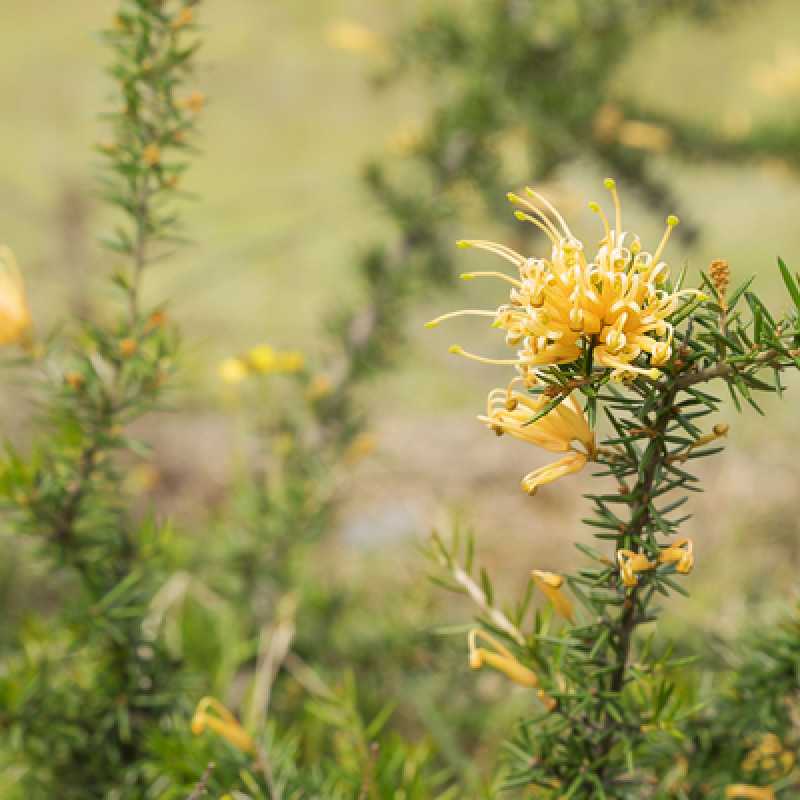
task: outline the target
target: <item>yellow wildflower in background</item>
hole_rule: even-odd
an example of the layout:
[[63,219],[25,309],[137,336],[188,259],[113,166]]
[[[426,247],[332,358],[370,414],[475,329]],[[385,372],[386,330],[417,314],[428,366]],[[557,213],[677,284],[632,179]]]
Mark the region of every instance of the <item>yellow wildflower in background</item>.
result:
[[344,20],[330,24],[326,31],[326,38],[329,45],[334,48],[351,52],[374,54],[382,54],[385,50],[385,44],[382,37],[361,23]]
[[248,376],[248,370],[247,366],[241,359],[232,357],[224,359],[220,364],[219,369],[219,375],[223,382],[233,385],[240,383]]
[[274,349],[270,346],[265,344],[254,347],[247,354],[247,364],[257,372],[262,373],[273,371],[277,362],[277,358]]
[[294,373],[302,371],[305,366],[305,357],[303,353],[298,351],[286,351],[278,354],[275,371],[282,373]]
[[0,247],[0,345],[14,344],[23,341],[32,324],[23,278],[15,257],[12,251],[6,247]]
[[564,594],[561,590],[564,584],[564,580],[563,576],[551,572],[534,570],[530,573],[536,585],[545,595],[553,606],[556,612],[569,621],[574,623],[574,610],[571,602]]
[[[592,260],[588,260],[582,242],[575,237],[563,217],[545,198],[529,188],[525,199],[509,193],[510,201],[520,207],[514,215],[538,227],[551,242],[550,258],[528,258],[503,245],[483,240],[462,241],[458,245],[485,250],[510,261],[518,270],[518,276],[492,271],[464,273],[461,278],[496,277],[511,285],[509,302],[494,310],[465,310],[446,314],[428,323],[429,328],[448,318],[465,315],[490,316],[493,326],[505,331],[506,344],[517,351],[514,359],[487,359],[466,352],[456,345],[450,351],[481,362],[515,366],[524,377],[538,368],[574,362],[582,356],[586,346],[593,349],[593,364],[612,370],[612,377],[622,381],[642,374],[655,381],[672,354],[673,328],[668,319],[678,308],[681,295],[699,294],[693,290],[671,293],[663,289],[670,267],[660,259],[678,219],[670,215],[663,237],[654,252],[643,251],[639,238],[622,229],[622,213],[615,181],[606,178],[605,184],[612,196],[616,213],[613,228],[597,203],[589,204],[601,219],[605,233]],[[634,363],[641,357],[647,357],[645,367]]]
[[254,374],[266,375],[277,374],[290,374],[302,371],[305,366],[305,355],[298,351],[277,351],[267,344],[263,344],[252,348],[246,353],[242,355],[228,358],[222,361],[219,368],[219,375],[224,382],[230,384],[237,384]]
[[245,753],[254,753],[256,748],[253,740],[231,712],[221,703],[213,697],[204,697],[199,702],[191,722],[191,730],[194,735],[201,735],[207,727],[224,738],[235,747]]
[[552,452],[568,452],[564,458],[533,471],[522,479],[521,487],[532,496],[539,487],[566,475],[580,471],[594,455],[596,450],[595,437],[584,414],[575,398],[571,395],[548,413],[534,422],[529,422],[550,401],[544,394],[532,395],[509,389],[496,389],[489,393],[487,404],[487,415],[477,417],[498,435],[507,434]]

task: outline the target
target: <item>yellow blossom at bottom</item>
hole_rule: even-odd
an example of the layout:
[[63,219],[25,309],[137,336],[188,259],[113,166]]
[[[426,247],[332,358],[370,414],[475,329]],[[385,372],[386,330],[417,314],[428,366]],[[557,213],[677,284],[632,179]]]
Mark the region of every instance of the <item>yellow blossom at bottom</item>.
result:
[[760,787],[752,785],[742,784],[733,784],[726,787],[725,797],[729,800],[733,800],[737,798],[744,800],[775,800],[775,791],[770,787]]
[[245,753],[254,753],[256,748],[253,740],[230,711],[221,703],[213,697],[204,697],[199,702],[191,722],[191,730],[194,735],[201,735],[207,727],[224,738],[235,747]]
[[285,351],[287,352],[278,353],[275,371],[283,373],[291,373],[300,372],[305,367],[305,357],[303,353],[298,351]]
[[276,354],[274,350],[271,346],[265,344],[254,347],[247,354],[247,359],[248,365],[258,372],[265,373],[274,369],[276,362]]
[[[556,701],[545,693],[539,686],[538,676],[530,669],[522,665],[508,649],[494,637],[480,629],[474,629],[468,633],[469,661],[471,669],[478,670],[485,665],[489,665],[519,685],[528,688],[536,688],[539,700],[551,711],[556,705]],[[491,645],[494,651],[477,645],[479,638]]]

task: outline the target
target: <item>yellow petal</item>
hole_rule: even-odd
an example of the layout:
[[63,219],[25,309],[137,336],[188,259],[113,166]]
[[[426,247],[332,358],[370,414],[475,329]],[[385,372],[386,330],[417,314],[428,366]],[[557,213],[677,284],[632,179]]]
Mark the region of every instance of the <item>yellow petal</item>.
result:
[[529,473],[522,479],[521,486],[528,494],[534,495],[539,487],[550,483],[562,477],[580,471],[589,460],[584,453],[572,452],[558,461]]

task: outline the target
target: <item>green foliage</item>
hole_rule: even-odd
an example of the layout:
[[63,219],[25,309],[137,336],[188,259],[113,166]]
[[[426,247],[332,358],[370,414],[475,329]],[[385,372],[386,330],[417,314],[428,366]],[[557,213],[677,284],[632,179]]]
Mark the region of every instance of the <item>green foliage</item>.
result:
[[[567,363],[541,366],[527,392],[554,396],[525,425],[544,420],[573,392],[580,393],[589,419],[606,417],[609,433],[588,455],[599,467],[594,477],[613,480],[614,489],[586,495],[595,512],[583,522],[592,527],[599,549],[580,547],[591,563],[565,580],[584,613],[554,629],[550,618],[538,616],[527,622],[531,587],[509,615],[493,607],[491,581],[481,572],[480,587],[474,578],[470,545],[464,569],[458,564],[458,549],[434,539],[434,555],[455,581],[453,588],[466,591],[483,611],[479,621],[496,651],[493,664],[514,681],[537,688],[542,710],[522,720],[509,746],[508,788],[535,786],[541,797],[737,797],[725,791],[741,782],[764,788],[766,780],[776,797],[791,797],[800,785],[794,763],[797,744],[798,630],[795,618],[747,643],[747,661],[731,671],[733,684],[703,711],[695,692],[681,690],[680,672],[690,662],[660,642],[656,632],[643,638],[640,627],[658,623],[664,612],[657,604],[674,592],[685,593],[679,578],[694,565],[691,541],[676,538],[687,519],[685,492],[701,491],[699,479],[688,469],[687,463],[722,451],[715,443],[728,431],[723,425],[704,433],[703,421],[718,411],[720,401],[703,384],[723,380],[739,410],[746,403],[758,410],[757,393],[782,391],[782,374],[797,367],[800,320],[795,309],[776,319],[745,283],[727,296],[727,265],[715,264],[711,277],[702,277],[711,298],[687,300],[666,318],[675,328],[670,357],[663,363],[639,349],[620,385],[592,353],[600,348],[596,336],[587,343],[585,356]],[[684,768],[674,774],[663,757],[666,741],[682,752]],[[779,263],[791,301],[798,290],[789,269]],[[674,288],[666,281],[662,297],[669,297]],[[759,735],[770,737],[759,752]],[[524,354],[519,369],[527,375]],[[654,376],[647,369],[658,363]]]
[[[798,627],[795,619],[741,644],[741,653],[719,676],[714,691],[687,669],[685,653],[638,629],[660,618],[654,601],[682,589],[674,560],[641,573],[627,586],[615,554],[622,549],[657,561],[681,526],[685,499],[671,494],[700,488],[686,463],[719,451],[701,424],[720,404],[701,384],[723,379],[737,405],[757,405],[757,393],[782,391],[782,372],[800,365],[800,279],[781,261],[779,270],[795,310],[776,320],[747,284],[726,296],[712,277],[704,281],[711,300],[687,299],[669,318],[679,333],[662,379],[615,386],[587,346],[580,360],[541,372],[549,401],[530,422],[545,416],[577,388],[591,422],[610,425],[596,461],[619,490],[590,495],[598,549],[581,547],[592,563],[567,579],[584,612],[578,624],[561,625],[550,610],[533,612],[533,584],[511,609],[499,609],[488,573],[476,567],[472,542],[433,540],[430,552],[445,572],[438,581],[479,604],[481,629],[510,654],[500,662],[523,682],[535,674],[539,698],[522,702],[524,717],[506,744],[507,760],[491,775],[500,711],[475,703],[461,652],[431,631],[431,620],[443,612],[430,592],[379,573],[346,583],[328,568],[347,469],[370,448],[367,382],[397,361],[415,294],[451,275],[449,231],[468,186],[493,214],[512,174],[545,181],[571,162],[586,158],[635,187],[654,208],[669,205],[669,187],[656,177],[654,148],[676,159],[737,159],[786,151],[788,139],[761,133],[746,142],[719,141],[713,133],[645,109],[614,90],[614,77],[638,37],[678,14],[720,15],[717,2],[489,2],[435,6],[397,42],[388,81],[422,70],[440,98],[409,158],[368,165],[365,182],[395,226],[393,241],[371,246],[355,259],[364,292],[358,306],[332,306],[319,336],[319,351],[301,356],[253,350],[234,359],[239,423],[245,438],[229,498],[194,531],[144,513],[128,490],[130,469],[150,454],[131,426],[163,407],[178,363],[179,337],[163,306],[143,307],[142,283],[184,240],[179,203],[204,97],[193,85],[199,4],[190,0],[120,0],[118,14],[103,38],[112,54],[113,110],[104,115],[113,137],[96,148],[105,161],[104,196],[121,221],[106,238],[116,301],[99,319],[76,322],[26,353],[39,411],[33,444],[4,449],[0,488],[7,534],[47,577],[47,596],[0,640],[1,793],[11,798],[337,798],[426,800],[537,792],[544,797],[720,797],[729,783],[771,781],[782,798],[797,790],[796,772],[747,758],[769,733],[790,751],[797,748]],[[207,696],[218,697],[236,713],[208,720],[191,711]]]

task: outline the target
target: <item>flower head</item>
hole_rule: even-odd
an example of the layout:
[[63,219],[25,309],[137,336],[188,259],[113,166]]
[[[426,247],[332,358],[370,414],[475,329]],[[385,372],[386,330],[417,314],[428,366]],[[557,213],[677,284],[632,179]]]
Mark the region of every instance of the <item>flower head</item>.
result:
[[568,453],[562,459],[533,471],[524,477],[521,483],[523,490],[532,495],[542,486],[568,474],[580,471],[596,451],[595,437],[583,412],[572,394],[541,418],[531,421],[550,402],[544,394],[533,395],[509,389],[495,389],[488,395],[486,415],[477,417],[498,435],[507,434],[552,452]]
[[32,323],[22,276],[13,253],[8,247],[0,247],[0,346],[15,343],[22,341],[30,328]]
[[604,234],[596,253],[590,258],[559,212],[543,197],[530,188],[525,198],[509,193],[509,200],[517,206],[515,216],[538,227],[551,242],[550,258],[528,258],[503,245],[483,240],[461,241],[460,246],[486,250],[514,264],[517,276],[494,271],[465,273],[462,278],[497,277],[511,285],[509,302],[494,310],[467,310],[447,314],[428,323],[430,327],[449,317],[464,315],[491,316],[494,327],[504,330],[507,345],[515,349],[517,358],[494,361],[473,356],[456,347],[452,352],[492,363],[514,364],[524,375],[543,367],[576,362],[590,347],[594,366],[609,368],[614,379],[627,380],[641,374],[655,380],[672,353],[673,328],[668,319],[678,309],[680,298],[695,291],[669,292],[664,288],[670,268],[660,259],[674,227],[679,223],[677,217],[669,216],[663,237],[653,253],[644,251],[638,237],[622,229],[622,214],[615,181],[606,178],[605,185],[611,193],[616,213],[613,228],[597,202],[589,205],[602,221]]

